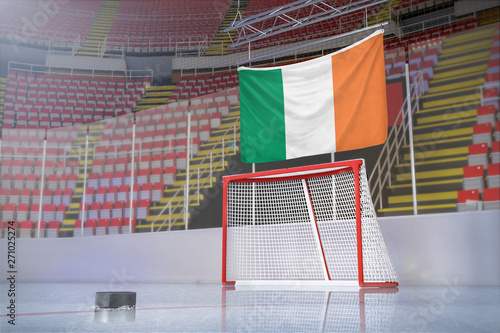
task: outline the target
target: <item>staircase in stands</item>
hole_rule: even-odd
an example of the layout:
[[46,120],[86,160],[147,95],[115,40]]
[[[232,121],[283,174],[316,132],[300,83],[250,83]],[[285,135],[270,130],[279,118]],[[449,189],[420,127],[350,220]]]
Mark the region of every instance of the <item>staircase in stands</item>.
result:
[[174,85],[164,85],[160,86],[152,86],[146,90],[146,92],[141,101],[139,101],[133,111],[136,112],[152,108],[163,105],[168,103],[171,95],[176,86]]
[[86,56],[97,57],[99,54],[99,50],[101,46],[105,41],[111,31],[114,21],[120,5],[121,1],[103,0],[100,7],[99,11],[95,17],[92,25],[89,30],[87,35],[81,46],[76,53],[77,56]]
[[[241,15],[243,16],[249,1],[250,0],[233,0],[229,8],[221,22],[217,31],[209,46],[205,52],[205,55],[212,56],[227,55],[228,51],[227,47],[232,44],[231,39],[226,32],[222,32],[236,19],[242,19],[238,16],[238,2],[239,4],[239,10]],[[230,33],[234,40],[235,34],[234,30]]]
[[373,15],[371,15],[368,21],[368,25],[373,25],[388,21],[391,19],[391,15],[393,10],[401,3],[401,0],[392,0],[380,6],[379,10]]
[[[201,174],[199,182],[204,185],[200,188],[199,197],[197,187],[193,186],[189,192],[190,199],[188,215],[189,220],[193,216],[192,211],[199,212],[199,208],[207,205],[202,201],[211,200],[204,194],[215,186],[216,183],[221,184],[221,176],[226,174],[226,168],[228,165],[228,160],[237,155],[239,149],[237,144],[236,149],[227,145],[223,148],[221,143],[223,135],[225,142],[229,142],[235,139],[237,143],[240,137],[239,128],[239,105],[231,107],[228,117],[222,118],[220,127],[211,131],[209,142],[200,145],[200,149],[197,155],[190,159],[190,185],[196,185],[198,181],[197,171],[208,169],[209,157],[212,157],[212,165],[219,165],[213,169],[212,180],[209,179],[210,175],[205,175]],[[164,191],[164,196],[159,205],[151,207],[149,215],[144,224],[136,226],[136,232],[147,232],[151,231],[151,225],[154,221],[153,231],[181,230],[185,229],[184,216],[183,212],[185,193],[183,187],[186,181],[186,172],[178,172],[176,176],[176,180],[173,187],[169,188]],[[173,208],[169,216],[167,208],[162,214],[163,209],[170,201]],[[168,222],[162,223],[169,220],[177,221],[169,227]],[[235,127],[236,132],[230,134],[226,133]]]
[[[418,213],[456,212],[457,191],[462,189],[463,167],[467,165],[468,145],[472,143],[473,125],[476,124],[477,108],[480,104],[480,90],[486,73],[495,27],[490,25],[447,37],[434,72],[434,77],[429,83],[429,90],[421,100],[420,110],[414,115],[414,139]],[[396,177],[396,182],[386,188],[384,197],[388,199],[384,208],[377,211],[380,216],[413,214],[413,202],[410,167],[410,155],[408,146],[404,146],[401,153],[404,157],[404,162],[396,166],[392,172]]]
[[74,190],[70,205],[67,207],[64,220],[60,228],[60,233],[62,237],[72,235],[76,221],[79,217],[80,209],[81,211],[80,203],[82,202],[85,174],[85,173],[89,174],[92,169],[94,150],[94,146],[98,144],[100,140],[100,133],[102,133],[103,123],[95,123],[89,125],[88,141],[89,141],[87,160],[87,168],[85,168],[85,157],[84,153],[86,144],[87,128],[86,126],[80,126],[78,134],[71,150],[68,155],[68,159],[80,159],[80,163],[78,177],[75,190]]

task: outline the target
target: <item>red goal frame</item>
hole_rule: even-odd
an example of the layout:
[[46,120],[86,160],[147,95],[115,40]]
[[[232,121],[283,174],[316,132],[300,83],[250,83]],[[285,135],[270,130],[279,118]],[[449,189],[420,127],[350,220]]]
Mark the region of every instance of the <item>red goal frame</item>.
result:
[[[227,267],[227,216],[228,186],[230,182],[239,183],[250,183],[267,182],[279,179],[281,181],[286,180],[305,179],[310,178],[309,174],[296,175],[274,178],[269,176],[312,171],[320,169],[337,168],[336,170],[315,173],[314,177],[332,175],[345,172],[352,171],[354,176],[354,180],[356,231],[358,278],[359,287],[398,287],[398,282],[365,282],[363,272],[363,259],[361,225],[361,205],[360,176],[359,169],[364,164],[364,160],[360,159],[299,167],[251,173],[227,176],[223,177],[223,211],[222,258],[222,284],[226,286],[233,286],[237,281],[230,281],[226,279]],[[321,249],[323,257],[323,261],[327,264],[321,240],[320,241]],[[318,225],[316,219],[313,220],[318,232]],[[327,269],[328,280],[333,282],[329,274]],[[256,177],[267,177],[265,178],[258,178]]]

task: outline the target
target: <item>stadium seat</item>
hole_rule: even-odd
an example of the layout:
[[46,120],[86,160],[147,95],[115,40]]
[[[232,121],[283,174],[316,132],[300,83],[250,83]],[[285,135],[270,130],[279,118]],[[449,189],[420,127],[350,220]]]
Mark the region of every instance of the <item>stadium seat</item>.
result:
[[113,220],[112,218],[108,229],[108,234],[120,234],[121,232],[123,221],[123,219],[121,218],[114,218]]
[[500,186],[500,163],[492,163],[488,165],[487,176],[487,187],[490,188],[499,188]]
[[492,137],[492,127],[491,123],[487,122],[485,123],[473,125],[473,144],[484,143],[485,143],[490,147],[491,147]]
[[491,126],[494,126],[495,122],[495,109],[493,105],[484,105],[486,106],[481,106],[477,108],[477,124],[490,123],[491,123]]
[[458,196],[457,211],[461,212],[466,211],[475,211],[481,209],[479,208],[480,200],[479,195],[479,191],[475,189],[471,190],[459,190],[457,194]]
[[464,177],[462,182],[464,190],[478,190],[480,194],[483,192],[484,184],[484,169],[482,165],[476,165],[474,166],[467,166],[463,167],[463,173]]
[[498,188],[486,188],[484,189],[483,198],[483,209],[487,210],[491,210],[492,209],[496,210],[500,209],[500,188],[496,187]]
[[110,224],[110,219],[106,218],[104,219],[100,219],[97,221],[97,225],[95,229],[95,235],[107,235],[108,233],[108,228]]
[[48,228],[47,226],[46,233],[46,237],[49,238],[55,238],[59,237],[59,235],[60,221],[49,221]]
[[31,238],[33,233],[33,221],[29,221],[23,220],[20,223],[20,225],[18,233],[18,237],[21,238]]

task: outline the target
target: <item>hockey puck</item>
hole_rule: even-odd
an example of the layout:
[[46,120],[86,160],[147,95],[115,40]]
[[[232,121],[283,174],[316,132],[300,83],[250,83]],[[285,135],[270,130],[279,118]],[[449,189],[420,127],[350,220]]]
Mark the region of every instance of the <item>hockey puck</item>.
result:
[[135,308],[136,304],[136,292],[97,292],[96,295],[95,304],[98,309],[107,309],[112,308],[114,309],[124,307]]

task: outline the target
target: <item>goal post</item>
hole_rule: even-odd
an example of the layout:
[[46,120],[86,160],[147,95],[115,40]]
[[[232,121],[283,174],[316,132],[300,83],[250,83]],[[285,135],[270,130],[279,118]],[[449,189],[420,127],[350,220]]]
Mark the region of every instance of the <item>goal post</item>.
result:
[[354,160],[302,167],[228,176],[223,178],[223,246],[222,281],[224,285],[241,284],[326,284],[367,287],[394,287],[398,285],[397,276],[389,256],[377,219],[369,191],[364,159]]

